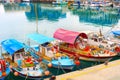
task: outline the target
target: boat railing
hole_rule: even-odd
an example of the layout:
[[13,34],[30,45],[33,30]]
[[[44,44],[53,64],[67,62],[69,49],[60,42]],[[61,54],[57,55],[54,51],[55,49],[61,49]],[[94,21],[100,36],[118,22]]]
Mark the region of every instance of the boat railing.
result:
[[80,54],[80,53],[87,54],[88,54],[87,50],[86,52],[81,50],[81,49],[72,48],[62,45],[60,45],[60,48],[63,49],[73,52]]
[[32,48],[30,47],[26,47],[28,48],[27,51],[30,52],[30,55],[37,59],[39,59],[39,57],[36,53],[38,52],[36,51]]

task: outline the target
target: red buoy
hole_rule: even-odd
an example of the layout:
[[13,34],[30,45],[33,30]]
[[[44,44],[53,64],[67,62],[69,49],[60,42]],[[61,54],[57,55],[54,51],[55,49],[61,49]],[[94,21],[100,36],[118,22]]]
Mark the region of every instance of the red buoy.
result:
[[75,63],[78,67],[80,65],[80,61],[79,60],[75,60]]
[[6,76],[7,75],[6,72],[2,72],[2,76]]

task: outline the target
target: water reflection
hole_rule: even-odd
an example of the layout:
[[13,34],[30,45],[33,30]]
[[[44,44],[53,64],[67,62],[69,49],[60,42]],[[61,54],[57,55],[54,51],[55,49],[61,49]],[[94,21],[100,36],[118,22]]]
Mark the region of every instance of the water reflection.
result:
[[[67,12],[62,10],[64,9],[63,8],[59,6],[60,7],[56,7],[49,4],[43,4],[45,5],[38,3],[15,3],[9,4],[11,3],[6,3],[5,2],[4,7],[5,12],[21,11],[25,11],[25,14],[28,20],[31,21],[35,21],[37,16],[39,21],[40,20],[46,19],[52,21],[57,21],[62,18],[66,18],[67,14]],[[118,9],[107,7],[108,8],[103,7],[99,8],[101,7],[88,8],[90,7],[78,7],[76,8],[72,7],[71,9],[70,7],[70,11],[74,14],[72,15],[76,15],[79,16],[79,22],[88,23],[90,23],[102,26],[109,26],[117,24],[119,20],[120,16],[120,10]],[[37,12],[38,16],[35,15]],[[64,8],[66,8],[65,6]],[[35,11],[36,8],[36,12]],[[36,7],[35,6],[36,4]]]
[[[61,7],[57,7],[57,8],[56,7],[51,7],[51,6],[47,7],[42,5],[42,7],[41,7],[41,4],[35,4],[35,3],[32,4],[31,2],[30,7],[31,7],[31,9],[30,12],[25,12],[26,16],[28,20],[33,21],[36,20],[36,17],[38,17],[39,20],[47,19],[47,20],[56,21],[59,20],[60,18],[66,18],[66,13],[64,13],[62,12],[62,8]],[[38,16],[35,15],[37,12]],[[37,6],[35,7],[35,5]],[[37,9],[35,10],[35,9]],[[36,10],[37,10],[37,11]],[[36,11],[36,12],[35,11]]]
[[80,7],[79,9],[75,8],[71,8],[73,9],[71,10],[74,15],[78,15],[79,17],[79,21],[82,22],[86,23],[90,23],[102,26],[109,26],[117,24],[119,20],[120,16],[118,12],[118,9],[113,8],[109,7],[110,8],[106,7],[107,8],[103,7],[100,7],[102,8],[98,7],[89,8],[87,7],[88,8],[84,7]]
[[30,11],[30,7],[28,3],[3,3],[5,12],[12,12],[25,11]]

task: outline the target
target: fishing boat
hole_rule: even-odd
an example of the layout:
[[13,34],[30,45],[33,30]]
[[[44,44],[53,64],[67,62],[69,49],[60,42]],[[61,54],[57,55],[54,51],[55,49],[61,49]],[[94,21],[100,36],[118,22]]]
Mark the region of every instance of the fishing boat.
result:
[[52,41],[54,44],[54,40],[56,39],[49,37],[48,37],[44,35],[37,33],[31,33],[33,34],[29,34],[27,35],[28,39],[33,41],[37,43],[38,43],[38,48],[34,47],[33,46],[34,50],[36,50],[38,55],[43,59],[45,63],[50,64],[51,63],[54,68],[68,69],[72,70],[75,65],[74,60],[69,58],[68,56],[64,54],[59,52],[58,47],[57,45],[53,44],[52,45]]
[[101,1],[103,2],[99,1],[94,1],[96,2],[91,2],[90,5],[92,7],[105,7],[112,6],[112,3],[107,1],[105,2]]
[[63,29],[59,28],[61,29],[56,30],[54,34],[54,38],[55,38],[62,41],[64,41],[59,44],[60,48],[59,46],[60,51],[64,52],[69,55],[71,56],[72,55],[74,57],[79,57],[79,59],[90,61],[93,61],[104,62],[111,59],[112,58],[117,55],[117,54],[113,52],[103,48],[101,48],[98,46],[93,44],[93,45],[88,43],[88,38],[87,34],[86,34],[82,32],[83,33],[67,30]]
[[3,59],[0,59],[0,80],[4,80],[4,79],[10,72],[9,64]]
[[31,55],[31,53],[27,52],[25,52],[24,44],[20,42],[15,39],[8,39],[1,42],[2,47],[6,52],[7,53],[3,55],[4,59],[8,62],[10,63],[10,67],[14,73],[15,76],[21,76],[25,78],[26,79],[36,79],[34,80],[44,78],[45,74],[49,73],[48,72],[46,68],[41,67],[41,63],[43,62],[41,62],[35,58],[34,59]]
[[68,2],[61,0],[55,0],[57,1],[51,3],[54,5],[67,5],[68,3]]
[[[81,31],[85,33],[89,36],[88,39],[88,44],[99,46],[101,48],[103,48],[114,52],[118,54],[119,56],[120,52],[120,43],[118,35],[117,34],[114,38],[113,32],[114,34],[114,31],[110,31],[109,36],[108,34],[106,38],[105,36],[107,35],[103,35],[101,31],[101,29],[99,32],[91,31]],[[112,33],[112,34],[111,35],[111,33]],[[116,39],[116,37],[117,37],[117,38]]]

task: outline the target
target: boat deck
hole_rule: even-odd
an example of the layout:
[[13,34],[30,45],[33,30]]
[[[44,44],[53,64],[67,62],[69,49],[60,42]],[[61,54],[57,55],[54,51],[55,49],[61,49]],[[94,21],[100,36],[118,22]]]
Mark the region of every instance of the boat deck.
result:
[[[57,80],[89,80],[87,79],[92,80],[119,80],[120,78],[120,60],[116,60],[116,61],[109,62],[107,65],[103,64],[102,64],[95,66],[91,67],[81,70],[79,70],[65,74],[57,76],[56,79]],[[50,79],[46,79],[44,80],[48,80]]]

